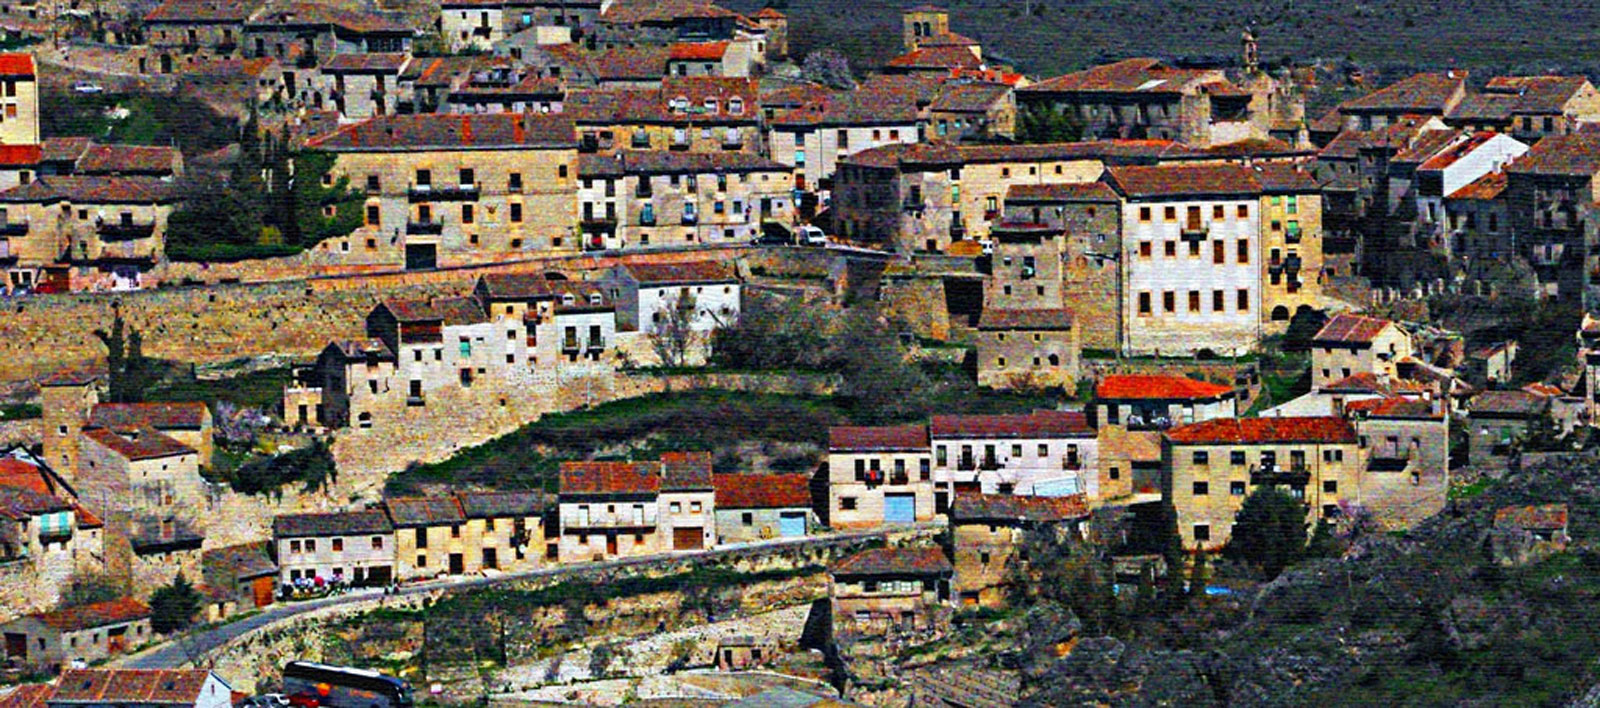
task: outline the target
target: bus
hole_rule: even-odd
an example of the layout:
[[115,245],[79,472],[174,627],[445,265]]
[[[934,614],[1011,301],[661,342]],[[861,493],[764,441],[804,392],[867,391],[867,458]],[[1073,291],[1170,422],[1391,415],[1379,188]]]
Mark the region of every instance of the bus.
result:
[[411,686],[404,680],[365,669],[335,666],[306,661],[294,661],[285,665],[283,672],[283,692],[296,704],[314,701],[316,706],[332,708],[410,708],[414,705]]

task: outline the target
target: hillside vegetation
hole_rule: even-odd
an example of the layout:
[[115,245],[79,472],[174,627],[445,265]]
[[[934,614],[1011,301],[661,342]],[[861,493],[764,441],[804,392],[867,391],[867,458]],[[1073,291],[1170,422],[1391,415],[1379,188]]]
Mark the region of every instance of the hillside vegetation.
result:
[[[953,0],[937,3],[952,12],[952,31],[980,40],[992,59],[1009,59],[1027,72],[1050,76],[1104,59],[1143,55],[1178,58],[1234,60],[1240,53],[1240,32],[1249,21],[1257,25],[1263,60],[1352,62],[1366,67],[1459,67],[1477,70],[1600,71],[1600,4],[1535,2],[1527,0],[1328,0],[1324,2],[1245,0],[1206,2],[1195,0]],[[900,51],[899,11],[919,1],[809,0],[787,3],[792,50],[797,56],[814,47],[834,47],[846,53],[857,66],[874,66]],[[744,11],[759,9],[763,0],[729,0],[729,8]]]

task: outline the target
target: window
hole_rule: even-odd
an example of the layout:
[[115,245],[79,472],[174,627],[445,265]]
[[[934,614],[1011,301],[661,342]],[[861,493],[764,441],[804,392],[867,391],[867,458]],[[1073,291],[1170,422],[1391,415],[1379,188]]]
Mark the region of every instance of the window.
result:
[[691,501],[690,508],[690,512],[693,514],[698,514],[702,513],[703,509],[702,502],[698,501]]
[[1041,458],[1047,457],[1049,453],[1049,448],[1047,444],[1038,444],[1037,449],[1037,456]]
[[1202,481],[1193,482],[1192,491],[1194,496],[1209,496],[1209,486],[1208,482]]
[[383,547],[383,538],[380,536],[375,536],[370,538],[370,545],[373,550],[381,550]]
[[681,502],[670,502],[670,513],[677,514],[682,513],[682,507]]
[[305,551],[308,553],[314,553],[316,550],[316,543],[314,539],[309,539],[305,541]]
[[333,552],[342,552],[344,549],[343,539],[339,538],[334,538],[331,542]]
[[1237,206],[1237,218],[1242,219],[1249,219],[1249,205],[1242,204]]
[[568,175],[568,165],[564,164],[558,166],[557,175],[559,179],[566,179]]
[[1248,264],[1250,261],[1250,248],[1248,239],[1240,239],[1237,243],[1237,248],[1236,259],[1239,264]]
[[1250,310],[1249,295],[1249,289],[1237,289],[1236,303],[1238,312],[1247,312]]
[[1152,255],[1152,244],[1148,241],[1141,241],[1139,248],[1139,254],[1142,259],[1149,259]]
[[458,174],[459,180],[459,184],[463,186],[471,186],[475,184],[475,173],[473,169],[469,168],[461,168]]
[[1193,538],[1197,541],[1210,541],[1210,529],[1208,524],[1195,524],[1192,529]]
[[1192,452],[1192,462],[1196,465],[1209,465],[1209,455],[1208,451],[1201,450]]
[[1188,309],[1190,313],[1199,313],[1201,308],[1200,292],[1192,289],[1188,294]]
[[1151,207],[1139,207],[1139,221],[1147,223],[1151,221]]
[[1172,241],[1166,241],[1164,245],[1164,255],[1169,258],[1173,258],[1176,257],[1176,242]]
[[1163,310],[1167,313],[1175,313],[1176,306],[1175,302],[1175,292],[1171,291],[1165,291],[1163,294]]
[[1220,265],[1225,263],[1225,246],[1224,242],[1220,240],[1212,241],[1213,247],[1213,263]]
[[475,211],[474,205],[470,204],[464,204],[461,208],[461,224],[470,224],[474,223]]
[[1213,205],[1212,216],[1213,220],[1225,220],[1225,210],[1224,205]]
[[380,211],[378,205],[366,205],[365,225],[374,227],[379,225],[380,217]]
[[513,223],[521,223],[523,219],[523,212],[521,203],[514,202],[509,204],[509,220]]
[[1241,466],[1246,464],[1246,452],[1242,450],[1234,450],[1230,452],[1230,464],[1237,466]]
[[1147,316],[1152,313],[1151,292],[1140,292],[1138,295],[1138,314]]
[[290,540],[290,553],[300,553],[302,549],[302,543],[298,540]]
[[1236,496],[1243,496],[1246,492],[1246,484],[1242,481],[1234,481],[1230,483],[1230,494]]
[[513,172],[509,174],[508,181],[508,191],[515,192],[519,192],[523,189],[522,174],[519,172]]
[[857,499],[854,497],[840,497],[840,509],[846,511],[852,511],[857,509]]
[[1323,482],[1323,492],[1329,494],[1336,494],[1338,490],[1337,480],[1327,480]]
[[1212,311],[1220,313],[1224,311],[1225,307],[1225,300],[1224,291],[1220,290],[1213,290],[1212,295]]
[[1176,206],[1168,206],[1164,208],[1163,215],[1164,221],[1172,222],[1177,220]]
[[379,175],[367,175],[366,180],[366,188],[368,192],[373,193],[380,191],[381,184]]

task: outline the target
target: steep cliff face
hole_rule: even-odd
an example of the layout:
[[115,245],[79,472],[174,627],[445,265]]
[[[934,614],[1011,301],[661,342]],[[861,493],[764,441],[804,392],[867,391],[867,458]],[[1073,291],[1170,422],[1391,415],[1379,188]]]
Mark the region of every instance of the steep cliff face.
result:
[[[1195,631],[1184,642],[1176,632],[1157,641],[1149,639],[1090,638],[1080,641],[1065,658],[1048,663],[1030,683],[1032,704],[1328,705],[1415,702],[1426,704],[1564,704],[1580,699],[1600,682],[1600,669],[1594,664],[1594,628],[1600,625],[1600,526],[1600,473],[1593,455],[1554,457],[1464,500],[1402,536],[1378,536],[1359,541],[1344,558],[1311,563],[1292,570],[1239,602],[1237,620],[1210,623],[1219,613],[1198,608],[1176,623]],[[1570,544],[1541,553],[1505,553],[1507,525],[1493,521],[1501,509],[1551,503],[1567,503]]]

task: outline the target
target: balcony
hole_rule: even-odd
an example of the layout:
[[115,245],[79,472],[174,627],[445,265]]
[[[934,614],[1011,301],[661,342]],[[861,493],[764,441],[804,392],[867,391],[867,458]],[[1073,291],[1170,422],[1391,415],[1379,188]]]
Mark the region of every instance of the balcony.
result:
[[0,225],[0,236],[20,236],[28,234],[30,226],[26,220],[21,222],[7,222]]
[[970,458],[963,458],[957,461],[957,471],[973,471],[977,469],[977,466],[974,460]]
[[480,37],[487,38],[491,36],[492,30],[491,26],[477,26],[472,31],[472,35],[475,37]]
[[892,474],[889,478],[888,485],[903,486],[910,484],[910,478],[908,474],[904,473],[900,473],[896,474]]
[[682,225],[694,225],[698,223],[698,219],[697,214],[690,212],[685,212],[681,218]]
[[47,546],[53,543],[64,543],[69,541],[73,538],[73,533],[71,527],[60,527],[62,528],[41,529],[39,533],[39,542]]
[[601,351],[605,350],[605,343],[603,339],[596,338],[592,338],[587,341],[586,350],[590,352]]
[[997,459],[992,457],[984,459],[980,462],[979,469],[991,471],[1000,469],[1001,466]]
[[1368,460],[1368,471],[1375,472],[1401,472],[1409,467],[1410,457],[1409,450],[1381,447],[1373,450]]
[[478,199],[480,194],[480,187],[475,182],[455,185],[412,184],[408,189],[408,196],[411,202],[434,201],[474,201]]
[[1180,239],[1184,241],[1201,241],[1205,240],[1208,234],[1208,230],[1203,223],[1196,221],[1190,221],[1183,225],[1180,231]]
[[155,229],[155,223],[121,222],[99,222],[95,229],[102,239],[109,240],[129,240],[152,237]]
[[569,529],[596,528],[602,529],[653,528],[657,523],[657,515],[652,508],[647,508],[636,516],[620,513],[587,515],[567,514],[560,519],[563,528]]
[[562,341],[561,349],[563,352],[572,353],[580,351],[580,346],[579,341],[575,338],[567,338]]
[[1250,469],[1250,482],[1252,486],[1278,486],[1282,485],[1303,487],[1309,482],[1310,474],[1308,469],[1302,464],[1292,464],[1286,467],[1268,463]]
[[406,233],[412,235],[438,235],[442,234],[443,226],[442,222],[434,221],[426,222],[408,222],[406,225]]
[[955,241],[966,240],[967,231],[961,222],[959,214],[952,215],[952,222],[949,229],[950,238]]
[[983,213],[983,219],[986,221],[994,221],[999,219],[1001,213],[999,209],[986,209]]
[[1074,458],[1067,458],[1063,460],[1062,467],[1063,470],[1072,471],[1078,471],[1082,470],[1082,464],[1081,460]]
[[642,213],[639,218],[639,226],[657,226],[657,221],[653,213]]

